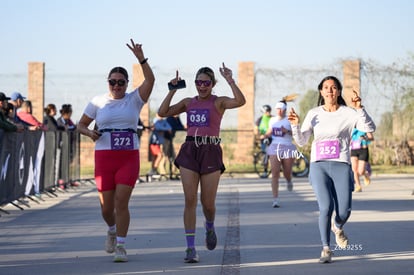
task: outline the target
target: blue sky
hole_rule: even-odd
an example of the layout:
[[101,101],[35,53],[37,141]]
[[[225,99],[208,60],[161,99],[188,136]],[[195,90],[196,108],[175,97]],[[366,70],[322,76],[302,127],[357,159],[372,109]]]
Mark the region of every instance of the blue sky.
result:
[[[132,38],[143,45],[144,52],[157,75],[156,90],[151,98],[154,107],[161,102],[166,84],[175,74],[176,69],[180,70],[188,80],[200,66],[210,66],[217,70],[223,61],[236,72],[239,61],[256,61],[257,67],[279,69],[297,67],[330,69],[328,64],[343,59],[354,59],[373,60],[381,64],[390,64],[406,57],[414,52],[414,38],[412,34],[414,25],[414,1],[408,0],[308,0],[257,0],[253,1],[233,0],[212,0],[208,1],[180,0],[173,1],[161,0],[2,0],[1,4],[0,29],[1,40],[0,49],[0,90],[8,94],[17,89],[27,96],[27,63],[33,61],[46,62],[46,103],[53,102],[57,104],[70,103],[75,104],[74,115],[78,119],[87,101],[94,95],[108,91],[105,79],[110,69],[115,66],[123,66],[129,70],[136,60],[125,44]],[[315,88],[322,75],[309,88]]]
[[2,0],[1,30],[0,73],[5,73],[26,71],[28,61],[44,61],[51,72],[76,72],[95,73],[104,72],[118,64],[128,67],[135,60],[125,45],[131,37],[142,44],[152,66],[175,69],[182,67],[195,69],[205,64],[219,65],[223,61],[234,68],[239,61],[253,61],[268,67],[276,67],[325,64],[339,58],[355,58],[374,59],[382,63],[390,63],[414,51],[414,37],[411,32],[414,25],[414,0],[349,0],[345,1],[323,0],[308,1],[304,0],[279,1],[259,0],[252,1],[230,0],[212,0],[208,1],[180,0],[173,1],[151,0],[144,1],[130,0],[74,0],[68,1],[46,0]]

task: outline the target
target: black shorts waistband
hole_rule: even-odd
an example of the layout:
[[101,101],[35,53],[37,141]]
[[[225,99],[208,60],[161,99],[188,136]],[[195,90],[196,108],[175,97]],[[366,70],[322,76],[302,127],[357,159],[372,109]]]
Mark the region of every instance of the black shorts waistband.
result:
[[220,144],[221,140],[221,138],[220,137],[212,136],[195,136],[197,137],[191,136],[186,136],[185,142],[186,141],[193,141],[198,143],[199,144]]
[[105,132],[131,132],[136,133],[136,130],[135,130],[131,128],[124,129],[120,129],[104,128],[106,129],[101,129],[98,131],[102,133]]

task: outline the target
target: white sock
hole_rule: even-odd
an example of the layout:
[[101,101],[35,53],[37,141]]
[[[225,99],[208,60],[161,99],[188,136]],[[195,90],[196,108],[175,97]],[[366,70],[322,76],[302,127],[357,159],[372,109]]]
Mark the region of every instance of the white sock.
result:
[[112,226],[110,226],[108,227],[108,231],[111,233],[115,233],[116,231],[116,224]]
[[124,246],[125,244],[126,237],[120,237],[118,236],[116,237],[117,241],[117,246]]

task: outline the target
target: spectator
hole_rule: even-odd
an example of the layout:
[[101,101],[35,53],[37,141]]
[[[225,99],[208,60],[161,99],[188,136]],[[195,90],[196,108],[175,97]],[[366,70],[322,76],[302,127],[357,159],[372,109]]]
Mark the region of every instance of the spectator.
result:
[[20,124],[16,124],[9,121],[5,113],[4,106],[9,102],[7,102],[10,98],[5,95],[4,93],[0,92],[0,129],[5,132],[21,132],[24,130],[24,126]]
[[57,113],[57,109],[55,104],[48,104],[44,109],[45,115],[43,124],[47,126],[47,129],[52,131],[61,130],[65,130],[65,127],[60,125],[58,125],[56,118],[55,120],[55,116]]
[[150,138],[150,148],[152,165],[151,166],[151,170],[148,175],[160,175],[160,171],[163,176],[166,174],[164,164],[165,166],[165,155],[163,154],[164,150],[164,143],[165,139],[164,137],[165,133],[171,133],[172,129],[170,125],[168,124],[167,120],[158,116],[154,119],[153,131]]
[[72,108],[71,104],[63,104],[60,111],[61,116],[58,118],[57,123],[59,126],[63,126],[66,130],[75,130],[76,128],[76,126],[71,119],[72,113]]
[[4,107],[3,106],[4,113],[6,117],[10,122],[14,123],[14,105],[9,102],[5,102]]
[[185,130],[185,128],[180,119],[179,115],[177,114],[178,115],[171,116],[167,118],[167,122],[171,127],[172,128],[171,132],[165,132],[164,137],[164,154],[167,158],[169,162],[170,175],[170,179],[173,179],[172,175],[174,174],[178,174],[179,172],[177,168],[173,163],[175,159],[176,155],[174,147],[173,140],[177,131]]
[[30,126],[30,130],[43,130],[43,131],[47,130],[47,127],[32,115],[32,105],[31,101],[27,100],[23,102],[21,106],[21,110],[17,113],[18,118]]
[[22,104],[26,98],[27,97],[22,96],[19,92],[15,92],[11,95],[10,99],[11,98],[9,102],[10,103],[14,106],[14,111],[13,116],[14,122],[21,123],[26,124],[22,122],[17,115],[18,110],[22,105]]
[[143,131],[147,128],[143,123],[140,117],[138,122],[137,129],[137,134],[139,141],[140,141]]

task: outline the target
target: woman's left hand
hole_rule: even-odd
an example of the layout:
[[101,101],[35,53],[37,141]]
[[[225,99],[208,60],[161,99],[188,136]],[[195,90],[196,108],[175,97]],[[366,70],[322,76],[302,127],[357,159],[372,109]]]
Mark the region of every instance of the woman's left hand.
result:
[[234,82],[233,78],[232,77],[232,73],[231,69],[227,68],[224,63],[223,61],[222,66],[224,67],[220,68],[219,68],[221,75],[225,78],[228,83]]
[[358,109],[362,108],[361,99],[357,91],[353,90],[353,97],[351,99],[353,107],[352,105],[352,107]]
[[134,54],[140,63],[141,62],[144,60],[144,54],[142,48],[142,44],[137,44],[132,40],[134,39],[130,39],[131,43],[131,45],[127,44],[129,43],[126,44],[128,47]]

